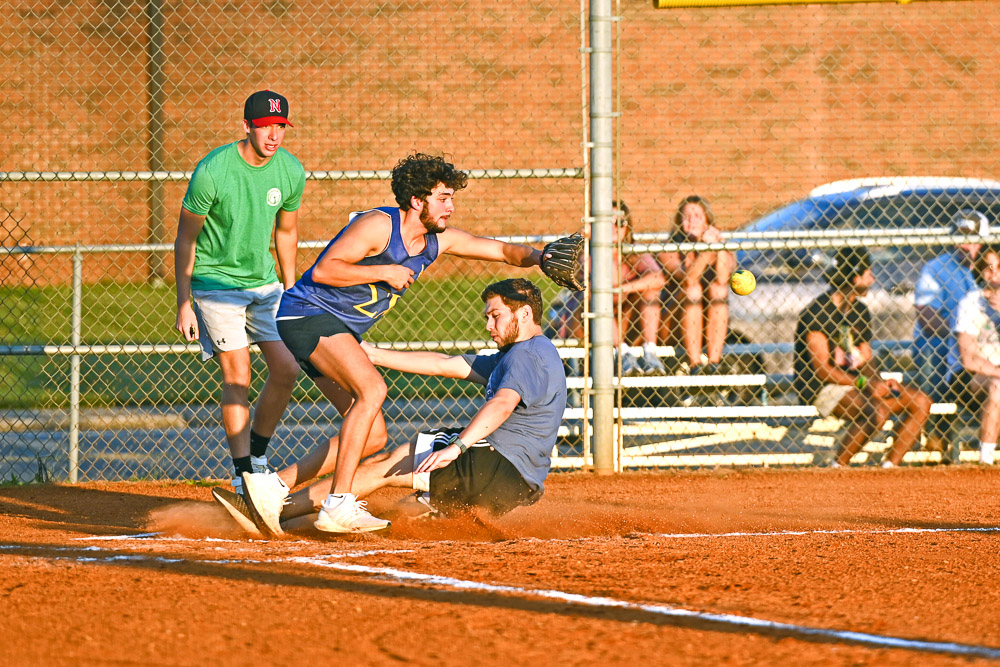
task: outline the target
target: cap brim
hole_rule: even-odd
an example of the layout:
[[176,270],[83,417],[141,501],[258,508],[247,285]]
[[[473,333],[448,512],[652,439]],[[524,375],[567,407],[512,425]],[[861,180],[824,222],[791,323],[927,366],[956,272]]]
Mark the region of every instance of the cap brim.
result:
[[285,117],[275,116],[269,116],[251,120],[250,123],[256,127],[265,127],[274,124],[284,124],[290,127],[295,127]]

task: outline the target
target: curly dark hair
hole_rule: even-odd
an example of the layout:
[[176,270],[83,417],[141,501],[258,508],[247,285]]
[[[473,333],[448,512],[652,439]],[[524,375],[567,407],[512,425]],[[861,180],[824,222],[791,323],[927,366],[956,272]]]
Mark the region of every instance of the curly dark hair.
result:
[[401,209],[405,211],[411,208],[410,200],[413,196],[425,200],[439,183],[457,191],[466,188],[469,176],[464,172],[455,168],[453,164],[446,161],[443,157],[419,153],[415,153],[400,160],[391,171],[391,186],[396,201]]
[[533,320],[535,324],[541,325],[542,299],[540,289],[529,280],[520,278],[504,280],[488,285],[481,294],[481,298],[484,304],[492,298],[498,296],[504,304],[513,311],[525,305],[531,307]]

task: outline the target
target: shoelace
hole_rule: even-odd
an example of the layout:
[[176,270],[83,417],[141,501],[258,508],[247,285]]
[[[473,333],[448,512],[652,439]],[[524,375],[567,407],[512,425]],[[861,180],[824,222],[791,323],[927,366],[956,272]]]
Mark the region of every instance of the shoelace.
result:
[[358,500],[360,501],[355,501],[355,506],[354,513],[357,517],[357,515],[363,515],[372,516],[367,509],[367,501],[362,501]]

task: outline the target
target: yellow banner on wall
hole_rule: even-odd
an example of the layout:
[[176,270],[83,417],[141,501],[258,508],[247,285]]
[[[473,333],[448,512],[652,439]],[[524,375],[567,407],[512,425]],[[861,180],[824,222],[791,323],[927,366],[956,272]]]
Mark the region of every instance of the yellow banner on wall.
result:
[[969,0],[652,0],[654,8],[660,9],[671,8],[725,7],[777,5],[828,4],[848,4],[886,2],[898,4],[909,4],[913,2],[952,2]]

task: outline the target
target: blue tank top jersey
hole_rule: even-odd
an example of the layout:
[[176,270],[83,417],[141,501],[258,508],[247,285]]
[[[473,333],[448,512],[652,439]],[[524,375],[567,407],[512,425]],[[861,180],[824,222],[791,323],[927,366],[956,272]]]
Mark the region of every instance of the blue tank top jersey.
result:
[[[380,318],[392,309],[396,302],[406,291],[393,289],[387,282],[379,282],[337,287],[318,283],[313,280],[313,270],[333,245],[352,223],[349,222],[326,247],[309,270],[283,295],[277,314],[277,318],[298,317],[329,313],[339,318],[357,335],[362,335]],[[423,252],[411,256],[404,245],[400,230],[401,222],[400,209],[393,207],[379,207],[375,209],[391,216],[391,232],[387,247],[379,254],[362,259],[357,265],[400,265],[410,268],[414,273],[414,281],[438,257],[438,240],[436,234],[427,233]]]

